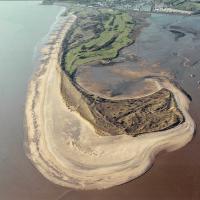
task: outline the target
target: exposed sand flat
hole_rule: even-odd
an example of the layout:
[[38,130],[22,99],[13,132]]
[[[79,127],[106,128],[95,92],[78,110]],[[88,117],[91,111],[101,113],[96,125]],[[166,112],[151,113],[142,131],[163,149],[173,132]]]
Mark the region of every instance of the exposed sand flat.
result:
[[71,14],[64,19],[60,25],[61,28],[56,32],[57,36],[54,43],[49,45],[43,52],[47,53],[49,49],[49,58],[40,68],[30,83],[26,106],[27,138],[26,144],[27,148],[27,154],[39,171],[47,178],[53,182],[60,185],[80,189],[99,189],[106,188],[121,184],[131,180],[141,175],[148,170],[153,163],[156,155],[163,150],[172,151],[182,147],[191,140],[195,129],[195,125],[188,112],[189,104],[188,98],[176,87],[166,79],[162,78],[157,78],[153,79],[160,88],[166,88],[173,93],[179,108],[182,112],[185,118],[185,122],[170,130],[143,135],[136,137],[131,137],[126,135],[118,136],[100,136],[96,134],[93,126],[79,115],[79,113],[70,111],[66,106],[62,98],[60,91],[60,77],[59,54],[62,42],[67,31],[77,18]]

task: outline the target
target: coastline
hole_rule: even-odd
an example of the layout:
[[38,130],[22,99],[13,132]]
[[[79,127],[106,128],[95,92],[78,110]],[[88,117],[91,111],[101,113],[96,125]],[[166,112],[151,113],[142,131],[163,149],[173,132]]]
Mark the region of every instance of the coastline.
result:
[[[47,56],[47,59],[41,63],[39,68],[35,73],[32,79],[29,84],[25,111],[25,128],[28,134],[25,135],[25,142],[24,144],[27,156],[28,156],[34,165],[38,155],[42,157],[42,155],[40,155],[39,151],[37,152],[39,143],[39,135],[41,130],[40,127],[42,123],[38,122],[44,118],[39,114],[41,114],[40,109],[44,102],[43,100],[43,96],[41,90],[45,90],[45,84],[47,80],[47,78],[45,75],[50,68],[48,68],[52,61],[55,62],[52,64],[56,65],[59,58],[59,56],[61,49],[61,44],[67,31],[68,31],[72,24],[75,18],[75,16],[71,14],[70,14],[66,17],[62,17],[63,21],[61,24],[60,26],[60,30],[56,30],[52,33],[57,36],[56,37],[52,36],[51,40],[55,40],[53,45],[50,44],[50,45],[45,48],[43,48],[41,52],[46,59]],[[38,165],[39,171],[43,171]],[[73,21],[68,22],[68,18],[69,18]],[[44,161],[43,157],[41,160],[42,162]],[[31,143],[33,143],[36,145],[31,145]],[[62,28],[62,23],[63,23],[64,26]],[[65,21],[67,23],[64,25]],[[55,57],[54,59],[54,55],[55,53]],[[36,155],[33,154],[37,153]]]
[[[75,20],[75,16],[70,15],[64,19],[72,19],[56,33],[55,44],[44,50],[44,52],[49,52],[48,61],[43,63],[31,82],[29,88],[29,92],[26,107],[26,115],[28,136],[26,145],[29,151],[28,156],[43,175],[54,183],[64,186],[82,189],[99,189],[106,188],[121,184],[131,180],[141,175],[149,169],[153,162],[156,155],[162,150],[173,151],[183,146],[191,140],[194,132],[195,126],[193,121],[188,113],[188,109],[189,101],[185,95],[171,83],[164,80],[160,86],[167,88],[172,91],[175,96],[178,103],[186,118],[186,122],[177,127],[161,133],[158,132],[132,139],[128,136],[102,137],[96,135],[93,127],[76,112],[71,112],[65,105],[59,93],[60,73],[59,56],[63,40],[66,33]],[[70,132],[70,126],[69,129],[68,136],[63,132],[66,128],[66,121],[59,125],[55,125],[52,114],[57,113],[60,118],[68,116],[67,121],[74,119],[75,125],[80,126],[79,135],[75,137]],[[113,147],[118,151],[113,153]],[[55,99],[47,98],[55,96]],[[62,131],[59,134],[58,130]],[[102,165],[103,161],[106,164]],[[56,123],[60,120],[57,119]]]

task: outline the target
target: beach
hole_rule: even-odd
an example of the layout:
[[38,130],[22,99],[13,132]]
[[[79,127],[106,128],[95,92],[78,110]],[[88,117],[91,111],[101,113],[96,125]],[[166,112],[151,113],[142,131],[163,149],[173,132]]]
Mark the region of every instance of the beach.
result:
[[179,108],[182,112],[185,118],[184,122],[176,127],[162,132],[151,133],[139,137],[131,138],[127,135],[102,137],[96,134],[95,129],[90,123],[81,117],[79,113],[70,110],[65,104],[60,92],[60,73],[62,73],[59,62],[59,57],[63,40],[66,34],[76,19],[76,16],[69,14],[68,17],[63,18],[63,22],[61,21],[58,31],[54,33],[55,37],[52,45],[49,45],[44,51],[47,57],[47,59],[41,66],[30,83],[27,99],[26,108],[26,116],[27,134],[26,147],[28,156],[39,171],[49,180],[59,185],[79,189],[100,189],[107,188],[125,183],[130,181],[146,172],[152,165],[157,154],[161,151],[173,151],[182,147],[191,140],[196,126],[188,113],[189,105],[189,99],[172,83],[167,79],[154,78],[153,80],[159,89],[166,88],[173,93]]

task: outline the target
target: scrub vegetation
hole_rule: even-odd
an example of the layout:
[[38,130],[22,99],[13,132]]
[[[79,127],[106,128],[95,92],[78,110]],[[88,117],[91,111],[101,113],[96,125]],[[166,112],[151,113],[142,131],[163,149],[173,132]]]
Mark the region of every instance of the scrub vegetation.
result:
[[120,49],[134,42],[133,38],[130,37],[130,35],[133,30],[135,24],[133,19],[131,15],[127,12],[118,11],[114,11],[109,9],[100,9],[97,11],[92,11],[87,13],[83,10],[78,12],[78,19],[68,43],[67,52],[65,59],[65,69],[71,76],[79,66],[87,64],[92,62],[103,61],[107,61],[116,57]]

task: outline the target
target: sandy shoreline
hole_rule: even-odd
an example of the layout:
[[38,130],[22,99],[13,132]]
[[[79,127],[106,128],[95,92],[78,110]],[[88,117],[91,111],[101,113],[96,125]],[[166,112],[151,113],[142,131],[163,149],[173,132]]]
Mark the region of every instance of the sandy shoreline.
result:
[[114,136],[102,137],[96,134],[93,126],[85,120],[76,112],[72,112],[66,107],[64,102],[60,93],[60,72],[59,57],[61,45],[66,33],[77,18],[71,14],[67,17],[63,17],[54,39],[44,51],[45,55],[49,57],[41,66],[30,83],[26,106],[26,113],[27,139],[26,144],[28,156],[39,171],[47,178],[53,182],[60,185],[80,189],[98,189],[107,188],[127,182],[141,175],[148,170],[153,163],[155,156],[162,150],[172,151],[182,147],[191,140],[196,126],[188,113],[189,105],[189,101],[183,93],[171,83],[167,79],[155,80],[159,85],[160,88],[166,88],[172,91],[179,107],[185,117],[185,122],[170,130],[144,135],[134,138],[127,136]]

